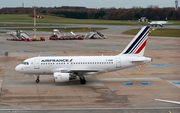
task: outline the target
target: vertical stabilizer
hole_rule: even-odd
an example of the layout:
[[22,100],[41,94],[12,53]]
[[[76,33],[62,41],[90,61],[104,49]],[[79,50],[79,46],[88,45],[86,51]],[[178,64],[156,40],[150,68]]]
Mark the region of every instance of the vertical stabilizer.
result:
[[137,54],[135,55],[143,56],[147,40],[150,27],[148,26],[144,26],[137,34],[128,45],[123,51],[121,54]]
[[166,17],[165,20],[166,21],[169,19]]

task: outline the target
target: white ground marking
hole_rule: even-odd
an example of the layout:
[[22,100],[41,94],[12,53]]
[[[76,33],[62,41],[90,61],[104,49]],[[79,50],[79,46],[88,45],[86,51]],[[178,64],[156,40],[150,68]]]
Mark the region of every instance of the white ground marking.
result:
[[167,100],[158,99],[154,99],[158,101],[173,103],[176,104],[180,104],[180,102]]

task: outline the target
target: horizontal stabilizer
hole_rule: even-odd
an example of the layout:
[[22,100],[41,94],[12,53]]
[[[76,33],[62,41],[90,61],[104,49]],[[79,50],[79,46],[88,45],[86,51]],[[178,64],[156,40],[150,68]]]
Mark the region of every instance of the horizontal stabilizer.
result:
[[144,58],[139,58],[130,60],[130,62],[147,62],[152,61],[152,59],[147,57],[142,57]]
[[147,60],[144,58],[140,59],[136,59],[130,60],[132,62],[142,62]]

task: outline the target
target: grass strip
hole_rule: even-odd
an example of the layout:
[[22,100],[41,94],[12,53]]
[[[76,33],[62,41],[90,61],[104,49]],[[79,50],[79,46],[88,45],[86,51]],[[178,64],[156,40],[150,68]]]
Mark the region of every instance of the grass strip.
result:
[[[152,27],[150,34],[149,32],[149,36],[157,36],[172,37],[180,37],[180,29],[166,29],[162,28],[156,29],[158,28],[153,29]],[[131,29],[133,30],[128,30],[122,33],[122,34],[131,35],[136,35],[138,33],[140,29]]]

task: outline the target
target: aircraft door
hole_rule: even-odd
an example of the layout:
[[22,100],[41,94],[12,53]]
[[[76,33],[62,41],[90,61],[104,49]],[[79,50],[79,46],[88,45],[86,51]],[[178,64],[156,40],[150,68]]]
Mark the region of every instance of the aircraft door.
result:
[[121,62],[120,58],[116,58],[116,68],[121,68]]
[[39,59],[35,59],[34,62],[34,69],[40,69],[40,64]]

